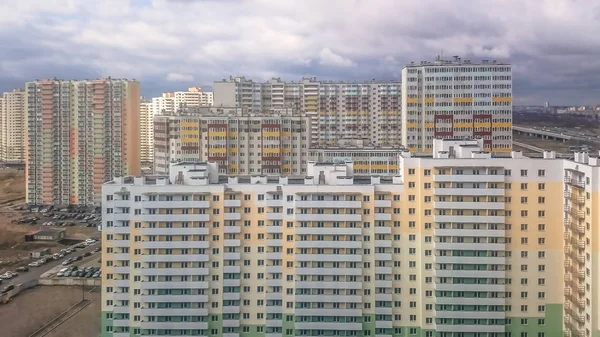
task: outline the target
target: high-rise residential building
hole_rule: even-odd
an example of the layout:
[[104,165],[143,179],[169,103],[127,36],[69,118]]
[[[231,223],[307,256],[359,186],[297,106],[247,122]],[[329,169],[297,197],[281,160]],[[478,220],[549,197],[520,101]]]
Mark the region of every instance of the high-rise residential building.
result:
[[279,114],[290,111],[303,114],[311,118],[311,143],[319,145],[333,145],[343,139],[365,139],[374,146],[387,146],[400,145],[401,133],[400,121],[401,95],[401,86],[399,82],[390,81],[382,82],[373,81],[356,83],[348,82],[319,81],[315,78],[304,78],[298,82],[287,82],[277,78],[262,83],[258,83],[243,77],[237,77],[214,82],[214,106],[232,106],[244,108],[253,113]]
[[398,176],[356,175],[351,164],[308,163],[307,174],[301,177],[221,176],[216,163],[174,163],[167,177],[120,177],[103,186],[103,223],[102,336],[120,337],[133,335],[190,336],[463,336],[586,336],[599,329],[595,309],[598,271],[596,201],[600,178],[600,160],[579,152],[572,160],[556,158],[553,152],[545,152],[543,158],[528,158],[517,152],[501,156],[484,151],[484,139],[473,141],[435,140],[432,154],[401,153]]
[[31,204],[49,204],[66,205],[70,204],[91,205],[100,203],[102,184],[116,176],[131,174],[140,175],[140,159],[139,82],[121,79],[103,78],[95,80],[76,81],[60,80],[41,80],[26,83],[25,89],[27,118],[25,159],[26,167],[27,202]]
[[512,148],[512,74],[511,65],[487,60],[477,63],[455,57],[453,60],[444,60],[439,58],[432,62],[423,61],[419,64],[411,63],[402,70],[402,144],[411,151],[422,152],[432,152],[433,139],[445,138],[450,139],[481,138],[484,142],[486,151],[499,152],[510,152]]
[[0,160],[7,162],[24,162],[24,137],[26,120],[25,103],[25,94],[24,89],[14,89],[13,91],[4,93],[0,98]]
[[149,164],[153,165],[154,151],[154,114],[153,105],[151,100],[143,100],[143,98],[140,102],[140,159],[142,163],[146,165]]
[[208,106],[213,106],[213,92],[204,92],[200,87],[190,87],[187,91],[169,92],[163,93],[161,97],[152,98],[153,110],[155,114],[174,114],[185,108],[190,108]]
[[308,151],[308,160],[315,162],[325,162],[338,163],[353,162],[353,173],[359,175],[398,175],[399,169],[399,160],[400,156],[405,150],[398,147],[380,147],[366,146],[359,140],[342,141],[335,145],[329,145],[318,147],[313,145]]
[[309,133],[309,118],[294,116],[247,116],[215,112],[214,113],[194,114],[174,116],[156,116],[154,123],[154,167],[156,173],[168,173],[171,162],[200,161],[217,161],[221,173],[235,175],[239,174],[246,175],[272,174],[299,175],[305,173],[310,134]]

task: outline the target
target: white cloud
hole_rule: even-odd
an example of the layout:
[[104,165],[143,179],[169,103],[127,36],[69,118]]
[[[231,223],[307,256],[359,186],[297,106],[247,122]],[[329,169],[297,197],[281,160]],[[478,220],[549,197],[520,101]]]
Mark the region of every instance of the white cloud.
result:
[[532,102],[536,96],[541,103],[558,92],[559,97],[551,97],[558,104],[570,102],[571,96],[560,91],[549,92],[546,87],[559,85],[576,89],[584,82],[590,89],[580,89],[582,95],[594,100],[598,98],[593,89],[600,86],[594,75],[600,72],[600,64],[593,56],[600,53],[600,11],[596,0],[578,0],[576,6],[569,0],[524,1],[520,0],[502,0],[492,1],[462,0],[464,6],[457,7],[454,2],[443,0],[423,0],[419,2],[388,0],[234,0],[228,1],[114,0],[98,1],[76,0],[0,0],[0,70],[0,91],[42,76],[69,78],[95,76],[134,77],[139,80],[146,95],[167,91],[192,80],[199,85],[211,85],[214,80],[240,75],[260,80],[268,76],[279,76],[285,79],[298,80],[304,76],[315,76],[326,79],[368,79],[375,78],[398,79],[402,66],[411,61],[430,60],[443,51],[445,56],[458,55],[466,59],[497,59],[514,63],[515,101],[521,94]]
[[172,82],[190,82],[194,81],[194,76],[189,74],[173,73],[168,73],[166,77],[166,80]]
[[323,65],[342,67],[350,67],[356,64],[349,59],[344,57],[333,52],[328,48],[323,48],[319,54],[320,64]]

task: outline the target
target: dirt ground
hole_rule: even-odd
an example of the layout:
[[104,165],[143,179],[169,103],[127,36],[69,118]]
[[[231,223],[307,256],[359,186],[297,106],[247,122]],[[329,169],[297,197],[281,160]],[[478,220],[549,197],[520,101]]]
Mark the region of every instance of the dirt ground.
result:
[[[6,337],[17,337],[28,336],[77,302],[82,298],[82,292],[80,287],[44,286],[31,289],[20,294],[9,303],[0,306],[1,336]],[[87,299],[92,299],[92,303],[67,321],[47,336],[59,337],[99,336],[100,326],[100,311],[101,305],[99,292],[90,293],[86,291],[85,295]]]
[[[18,205],[24,204],[25,200],[25,180],[24,171],[9,169],[0,169],[0,268],[18,266],[28,260],[29,252],[44,248],[50,248],[54,252],[65,247],[55,242],[25,242],[24,239],[25,234],[38,230],[42,227],[38,225],[20,225],[12,222],[15,220],[25,217],[39,216],[38,214],[24,213],[14,209]],[[72,227],[66,227],[66,237],[71,239],[84,240],[90,237],[99,235],[95,227],[74,226]]]
[[101,335],[101,307],[100,290],[96,289],[97,291],[90,293],[86,293],[86,298],[93,299],[91,303],[81,311],[46,336],[47,337],[79,337],[83,336],[90,337],[96,337]]

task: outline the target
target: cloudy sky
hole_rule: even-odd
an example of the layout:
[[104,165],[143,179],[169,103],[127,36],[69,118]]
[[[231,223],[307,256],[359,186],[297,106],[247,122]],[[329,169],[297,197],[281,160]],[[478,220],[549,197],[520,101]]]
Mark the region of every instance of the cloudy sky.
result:
[[242,75],[257,80],[279,77],[288,80],[297,80],[304,76],[316,76],[323,79],[342,80],[399,79],[402,66],[410,61],[431,60],[443,50],[444,55],[457,55],[474,60],[495,59],[513,64],[515,104],[541,104],[547,100],[554,104],[600,104],[600,2],[596,0],[409,0],[11,0],[0,1],[0,91],[23,86],[25,81],[40,78],[82,79],[106,76],[134,78],[141,81],[144,96],[154,96],[163,91],[180,90],[192,85],[210,86],[213,80]]

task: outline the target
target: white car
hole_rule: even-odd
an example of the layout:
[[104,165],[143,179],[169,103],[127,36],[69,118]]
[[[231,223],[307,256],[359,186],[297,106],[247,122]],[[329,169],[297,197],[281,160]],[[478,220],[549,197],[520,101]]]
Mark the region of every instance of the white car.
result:
[[7,272],[1,275],[0,276],[1,279],[10,279],[14,277],[12,273],[11,272]]
[[85,241],[86,245],[90,245],[96,243],[96,240],[94,239],[88,238],[90,239],[88,239]]

